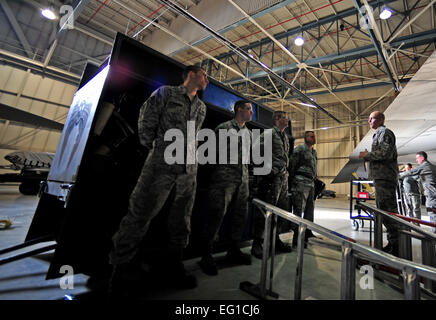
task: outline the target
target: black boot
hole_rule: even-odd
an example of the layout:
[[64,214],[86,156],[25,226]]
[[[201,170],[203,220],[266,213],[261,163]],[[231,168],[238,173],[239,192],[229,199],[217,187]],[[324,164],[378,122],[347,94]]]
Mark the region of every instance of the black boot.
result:
[[399,247],[398,242],[393,242],[389,241],[387,245],[384,247],[383,247],[382,251],[398,257],[399,255]]
[[276,237],[275,248],[275,252],[278,253],[288,253],[292,252],[292,249],[290,245],[288,244],[283,243],[279,237]]
[[263,257],[263,239],[257,238],[256,237],[253,241],[251,251],[251,255],[259,259],[262,259]]
[[178,289],[192,289],[197,287],[197,280],[195,276],[189,273],[185,270],[184,265],[182,261],[183,255],[183,249],[184,248],[180,247],[168,249],[168,257],[166,262],[166,266],[162,269],[166,271],[166,278],[168,285],[174,287]]
[[124,263],[120,264],[114,265],[111,277],[109,283],[108,292],[110,296],[120,298],[127,298],[137,293],[146,280],[146,276],[144,272],[142,272],[138,266],[131,263]]
[[203,255],[201,259],[198,263],[204,273],[208,275],[214,276],[218,274],[218,271],[217,266],[214,259],[210,253],[207,253]]
[[251,265],[251,255],[243,253],[240,249],[238,244],[234,242],[233,242],[230,247],[227,253],[226,258],[229,262],[236,264]]
[[207,241],[207,239],[203,239],[202,245],[201,245],[200,249],[202,256],[201,260],[198,263],[203,272],[208,275],[214,276],[218,274],[218,269],[215,261],[212,255],[213,249],[213,242]]

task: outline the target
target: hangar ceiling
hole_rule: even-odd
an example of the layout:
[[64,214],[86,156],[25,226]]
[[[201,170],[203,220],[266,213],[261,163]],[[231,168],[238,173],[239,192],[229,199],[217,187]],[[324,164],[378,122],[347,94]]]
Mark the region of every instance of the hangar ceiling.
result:
[[[117,32],[129,35],[185,64],[199,64],[206,68],[211,77],[275,109],[286,110],[294,114],[296,121],[304,121],[300,116],[313,116],[316,110],[311,104],[298,98],[300,92],[342,119],[355,119],[366,118],[366,114],[379,103],[386,99],[391,100],[415,73],[435,49],[436,32],[434,0],[373,1],[361,0],[141,0],[0,0],[0,61],[5,65],[11,66],[73,85],[77,85],[86,62],[101,64],[109,55],[112,42]],[[369,89],[367,88],[383,88],[372,103],[360,110],[344,98],[344,92]],[[246,60],[190,19],[189,14],[198,19],[256,60],[261,62],[262,66]],[[39,9],[52,6],[60,19],[50,21],[41,16]],[[392,8],[392,16],[385,20],[379,18],[384,5]],[[296,36],[302,36],[306,42],[301,46],[294,45]],[[72,25],[65,18],[70,11],[74,12]],[[281,77],[285,82],[276,81],[268,71]],[[372,27],[365,29],[365,22]]]

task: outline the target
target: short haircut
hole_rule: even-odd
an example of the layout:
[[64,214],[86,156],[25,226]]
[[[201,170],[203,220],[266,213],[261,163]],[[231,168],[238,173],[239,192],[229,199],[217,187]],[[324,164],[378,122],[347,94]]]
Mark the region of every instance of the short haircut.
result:
[[427,160],[427,153],[423,151],[420,151],[415,154],[423,157],[424,157],[424,160]]
[[411,163],[408,163],[405,165],[411,168],[413,167]]
[[193,72],[196,73],[201,70],[205,70],[199,66],[193,65],[190,66],[187,66],[184,70],[182,74],[183,81],[185,81],[187,79],[189,72]]
[[309,133],[314,133],[314,131],[310,130],[306,131],[305,130],[304,136],[304,140],[306,140],[306,136],[307,137]]
[[247,100],[239,100],[235,102],[233,109],[235,116],[238,113],[240,108],[244,106],[244,105],[248,103],[249,104],[251,104],[251,102]]
[[379,112],[376,117],[376,119],[379,119],[384,121],[385,119],[385,115],[381,112]]
[[285,115],[286,115],[288,114],[284,111],[274,111],[272,117],[273,121],[276,121],[283,117]]
[[305,144],[307,141],[307,137],[310,133],[314,133],[315,135],[315,132],[311,130],[307,130],[309,131],[305,131],[304,136],[304,140]]

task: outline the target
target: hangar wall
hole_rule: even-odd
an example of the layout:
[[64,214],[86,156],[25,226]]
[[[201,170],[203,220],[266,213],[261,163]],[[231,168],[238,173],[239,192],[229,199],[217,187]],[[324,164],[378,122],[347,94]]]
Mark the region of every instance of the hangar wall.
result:
[[[0,80],[0,102],[5,104],[61,123],[65,121],[76,87],[70,84],[55,80],[5,65],[0,65],[0,72],[3,76]],[[326,183],[327,189],[336,191],[339,197],[349,194],[349,184],[329,184],[348,160],[348,156],[370,128],[367,124],[359,127],[351,127],[323,130],[317,130],[317,142],[316,149],[319,157],[318,168],[319,177]],[[5,155],[15,150],[42,151],[55,152],[61,133],[54,130],[41,129],[19,126],[9,121],[1,120],[0,125],[0,165],[10,165],[4,158]],[[305,130],[322,127],[333,127],[339,125],[319,111],[309,110],[312,117],[285,106],[284,110],[290,112],[293,123],[293,133],[296,138],[296,145],[302,143],[302,136]],[[358,114],[366,109],[378,99],[386,89],[382,88],[369,89],[358,92],[347,92],[337,95],[342,99]],[[328,94],[317,97],[317,102],[336,115],[344,122],[358,120],[356,116],[353,120],[349,112],[338,102],[333,100]],[[360,117],[366,119],[372,110],[385,110],[394,98],[388,96]],[[8,171],[0,169],[0,173]]]
[[[363,137],[370,129],[366,121],[370,113],[375,110],[384,111],[394,99],[392,98],[387,98],[366,111],[377,99],[373,98],[363,100],[349,101],[348,104],[358,114],[365,111],[360,117],[354,117],[339,104],[332,104],[326,105],[326,108],[344,122],[356,120],[364,120],[362,126],[351,126],[340,128],[321,130],[317,130],[317,145],[315,146],[318,156],[318,177],[326,183],[326,189],[335,190],[338,196],[345,196],[349,194],[349,183],[332,184],[330,183],[348,161],[349,156]],[[317,111],[314,116],[314,127],[319,128],[341,126],[322,113]]]
[[[52,120],[62,123],[64,123],[74,94],[77,88],[72,85],[35,74],[5,65],[0,65],[0,96],[0,103]],[[61,133],[54,130],[40,129],[13,124],[13,122],[1,119],[0,124],[0,165],[7,165],[11,164],[4,159],[5,155],[15,150],[21,150],[55,152]]]

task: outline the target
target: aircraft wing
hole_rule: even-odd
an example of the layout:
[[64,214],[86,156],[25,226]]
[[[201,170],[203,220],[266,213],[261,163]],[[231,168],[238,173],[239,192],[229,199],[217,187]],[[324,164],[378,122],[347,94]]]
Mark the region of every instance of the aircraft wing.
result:
[[55,153],[45,152],[18,151],[16,151],[6,155],[4,158],[10,162],[11,162],[13,167],[17,169],[21,169],[25,168],[29,169],[36,168],[40,169],[43,168],[50,168],[54,158]]
[[8,120],[26,126],[35,128],[54,129],[52,130],[63,131],[63,124],[34,114],[32,113],[15,108],[2,103],[0,103],[0,119]]
[[[425,151],[428,155],[429,161],[436,160],[436,110],[435,105],[436,83],[436,50],[426,61],[396,98],[384,112],[386,118],[385,123],[386,127],[393,131],[396,137],[396,143],[399,163],[415,163],[415,153],[421,151]],[[370,130],[350,155],[350,160],[339,173],[331,183],[349,182],[353,178],[351,174],[358,169],[362,172],[365,172],[363,168],[363,161],[358,159],[359,151],[371,150],[372,136],[375,130]],[[358,173],[359,178],[366,178]]]

